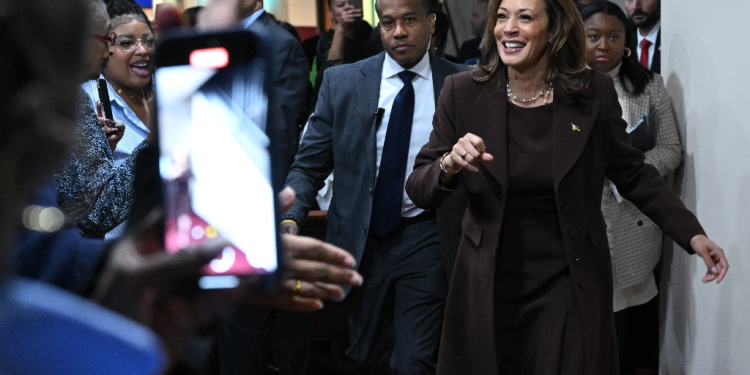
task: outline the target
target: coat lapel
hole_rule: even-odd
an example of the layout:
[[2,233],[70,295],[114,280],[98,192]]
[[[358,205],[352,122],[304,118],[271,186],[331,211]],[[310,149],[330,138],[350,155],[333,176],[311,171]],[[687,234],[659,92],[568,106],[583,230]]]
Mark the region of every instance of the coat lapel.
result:
[[500,182],[503,192],[507,191],[508,180],[507,127],[507,116],[508,106],[505,79],[501,78],[498,86],[498,81],[489,82],[482,90],[473,103],[459,101],[458,106],[461,119],[467,131],[480,137],[484,141],[487,152],[493,155],[493,161],[488,163],[482,163],[479,168],[485,168]]
[[360,70],[361,75],[355,89],[359,103],[372,113],[370,122],[365,124],[367,133],[365,148],[368,159],[368,169],[370,173],[372,181],[376,181],[376,160],[377,154],[376,150],[377,114],[380,89],[380,84],[385,53],[382,53],[366,61]]
[[[636,125],[642,119],[644,115],[648,116],[650,109],[650,103],[651,101],[649,93],[645,92],[638,96],[634,96],[626,91],[623,95],[625,106],[626,107],[621,109],[626,113],[628,124]],[[632,90],[632,86],[628,80],[627,83],[628,89]]]
[[585,147],[592,133],[596,118],[596,114],[581,113],[582,108],[587,107],[582,105],[574,108],[560,101],[555,101],[553,105],[553,176],[556,191],[560,182],[577,160]]

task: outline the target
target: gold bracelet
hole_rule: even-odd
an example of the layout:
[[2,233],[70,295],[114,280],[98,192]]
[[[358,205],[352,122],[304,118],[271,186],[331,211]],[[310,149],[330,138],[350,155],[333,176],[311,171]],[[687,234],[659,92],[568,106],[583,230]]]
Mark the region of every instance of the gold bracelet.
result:
[[296,225],[298,225],[298,224],[295,220],[289,219],[284,219],[286,220],[282,220],[280,224],[282,225],[286,223],[292,223]]
[[452,176],[453,174],[457,173],[461,170],[461,166],[455,173],[452,174],[448,171],[444,165],[444,160],[447,156],[451,154],[451,151],[447,151],[449,152],[444,153],[440,159],[440,161],[439,165],[442,171],[448,175],[448,176]]

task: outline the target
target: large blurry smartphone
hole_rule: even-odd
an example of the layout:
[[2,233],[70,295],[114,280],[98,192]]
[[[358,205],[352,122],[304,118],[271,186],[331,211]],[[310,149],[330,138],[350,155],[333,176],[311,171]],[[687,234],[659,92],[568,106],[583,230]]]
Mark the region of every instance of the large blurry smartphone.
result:
[[157,124],[160,153],[159,168],[165,192],[165,248],[171,252],[198,245],[207,240],[220,236],[233,244],[204,267],[204,276],[199,281],[200,287],[206,289],[235,287],[241,275],[274,275],[279,267],[276,192],[272,179],[273,162],[271,156],[274,140],[266,131],[268,100],[264,86],[265,61],[260,55],[259,43],[253,35],[245,30],[205,34],[193,34],[167,37],[157,48],[155,83],[157,106]]

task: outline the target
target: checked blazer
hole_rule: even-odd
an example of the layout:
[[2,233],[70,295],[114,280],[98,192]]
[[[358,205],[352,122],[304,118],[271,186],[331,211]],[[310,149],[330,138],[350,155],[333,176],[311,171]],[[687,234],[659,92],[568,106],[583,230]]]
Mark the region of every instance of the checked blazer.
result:
[[[617,279],[620,289],[625,289],[643,282],[650,276],[660,259],[662,246],[662,232],[658,226],[629,201],[623,199],[619,204],[610,186],[605,184],[602,205],[602,209],[608,228],[613,267],[613,274]],[[682,150],[671,101],[666,91],[662,77],[658,74],[654,74],[654,78],[648,83],[643,94],[636,96],[624,91],[622,98],[627,122],[632,126],[642,119],[643,115],[653,114],[654,148],[645,152],[645,163],[653,165],[663,177],[677,169],[682,160]],[[627,88],[632,89],[630,82],[626,81]]]

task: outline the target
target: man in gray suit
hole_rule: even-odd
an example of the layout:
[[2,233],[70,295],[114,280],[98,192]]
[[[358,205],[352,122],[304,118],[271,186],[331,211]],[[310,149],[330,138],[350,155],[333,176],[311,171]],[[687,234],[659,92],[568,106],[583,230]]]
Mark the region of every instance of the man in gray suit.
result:
[[[307,315],[248,304],[241,304],[223,319],[219,326],[219,364],[222,375],[264,374],[270,366],[277,368],[280,374],[306,374],[309,355],[309,319]],[[296,153],[299,135],[298,119],[305,106],[309,76],[309,67],[300,43],[286,30],[273,21],[263,10],[263,0],[238,0],[242,27],[252,32],[258,37],[269,58],[265,78],[271,80],[267,126],[267,132],[274,132],[283,149],[273,155],[283,155],[275,163],[274,169],[283,172],[274,174],[274,183],[283,181]]]
[[[435,212],[418,209],[404,192],[405,178],[411,170],[417,153],[431,132],[436,99],[447,76],[459,71],[459,66],[427,54],[430,37],[434,31],[435,15],[431,14],[429,0],[378,0],[376,7],[380,20],[379,28],[385,52],[356,63],[330,68],[324,75],[315,112],[311,117],[299,150],[286,181],[298,194],[295,205],[283,218],[282,231],[297,233],[327,176],[335,169],[333,195],[328,214],[327,240],[354,254],[365,283],[346,297],[349,309],[350,343],[347,355],[355,360],[361,373],[434,374],[447,285],[438,237],[438,225]],[[311,287],[302,282],[301,288]]]

